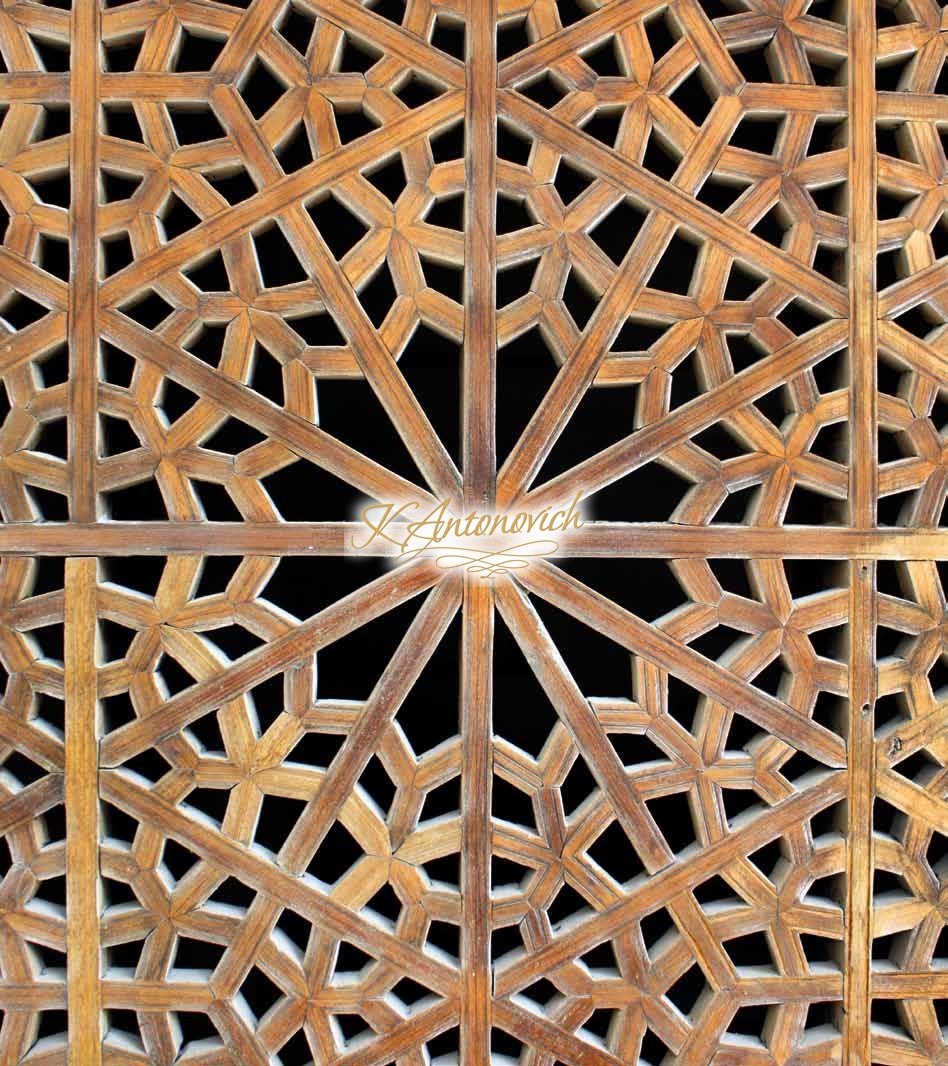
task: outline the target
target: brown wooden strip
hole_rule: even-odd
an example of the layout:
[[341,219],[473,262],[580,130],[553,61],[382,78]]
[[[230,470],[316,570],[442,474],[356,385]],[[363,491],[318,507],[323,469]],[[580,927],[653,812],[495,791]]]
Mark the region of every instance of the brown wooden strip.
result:
[[65,983],[49,980],[44,980],[31,984],[21,985],[0,981],[0,1009],[11,1012],[22,1011],[65,1010],[67,1006],[67,988]]
[[67,102],[70,97],[70,74],[54,72],[34,72],[19,71],[15,72],[0,74],[0,102],[33,102],[40,103]]
[[70,470],[70,518],[79,521],[92,521],[96,518],[95,469],[97,450],[97,391],[98,369],[97,306],[99,286],[98,271],[98,246],[96,229],[98,186],[98,128],[99,6],[96,0],[76,0],[72,12],[71,144],[70,149],[71,210],[70,277],[68,326],[70,341],[70,413],[68,447]]
[[948,109],[944,95],[931,93],[919,93],[895,91],[880,91],[877,95],[877,113],[880,119],[900,119],[906,121],[945,122]]
[[[875,6],[868,0],[848,0],[850,56],[848,65],[850,205],[849,238],[851,469],[850,484],[851,512],[854,524],[867,529],[875,524],[878,470],[876,412],[877,307],[876,284],[876,181]],[[876,691],[875,616],[877,567],[866,561],[850,565],[850,678],[848,744],[849,771],[847,872],[844,1061],[848,1066],[868,1066],[871,1061],[870,1012],[870,974],[872,963],[873,807],[874,787],[874,708]]]
[[72,558],[66,564],[65,639],[65,787],[67,876],[67,930],[68,990],[70,1025],[69,1066],[95,1066],[102,1061],[99,920],[99,832],[97,704],[97,670],[95,658],[97,560],[89,558]]
[[62,802],[64,795],[64,783],[61,775],[49,774],[23,788],[14,795],[4,797],[0,814],[0,834],[4,835],[24,825]]
[[461,1003],[461,1062],[466,1066],[477,1066],[490,1060],[491,996],[491,816],[493,767],[492,748],[492,698],[494,599],[492,586],[467,573],[464,579],[464,607],[461,655],[460,725],[462,754],[462,795],[461,891],[464,904],[461,935],[461,964],[463,984]]
[[496,468],[495,409],[497,341],[495,308],[496,292],[496,255],[495,226],[496,181],[496,0],[483,0],[471,9],[467,27],[467,82],[465,100],[466,129],[470,148],[465,160],[466,192],[465,221],[463,389],[462,428],[464,502],[467,507],[489,508],[494,500]]
[[[704,526],[652,523],[591,522],[561,535],[558,557],[722,558],[948,559],[948,531],[891,527],[866,530],[840,526],[759,527],[722,524]],[[101,556],[188,554],[211,552],[216,555],[288,555],[343,556],[352,550],[353,537],[361,543],[365,531],[361,523],[119,522],[91,523],[0,523],[0,553],[7,555],[81,555],[93,552]],[[377,538],[358,553],[373,556],[397,555],[399,547]]]

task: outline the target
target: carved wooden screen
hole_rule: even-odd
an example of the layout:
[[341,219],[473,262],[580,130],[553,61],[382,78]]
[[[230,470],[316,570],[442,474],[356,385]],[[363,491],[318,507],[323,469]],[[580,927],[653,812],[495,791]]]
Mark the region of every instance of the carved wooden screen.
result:
[[[948,1063],[948,796],[945,667],[946,313],[945,9],[929,0],[402,0],[10,0],[0,7],[0,404],[0,790],[0,1063],[38,1066],[396,1064],[907,1066]],[[408,495],[469,511],[533,511],[581,495],[587,520],[550,557],[490,578],[422,556],[393,568],[383,540],[353,555],[360,502]]]

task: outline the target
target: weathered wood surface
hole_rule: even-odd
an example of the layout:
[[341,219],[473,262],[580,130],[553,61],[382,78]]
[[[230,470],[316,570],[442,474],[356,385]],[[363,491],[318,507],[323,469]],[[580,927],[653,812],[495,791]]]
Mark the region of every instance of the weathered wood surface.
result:
[[[720,1066],[944,1066],[948,959],[945,505],[947,483],[946,14],[935,1],[603,0],[171,0],[25,2],[0,8],[0,1064],[44,1066],[489,1063]],[[487,582],[422,558],[391,570],[384,539],[352,558],[364,498],[535,511],[578,494],[588,511],[552,558]]]

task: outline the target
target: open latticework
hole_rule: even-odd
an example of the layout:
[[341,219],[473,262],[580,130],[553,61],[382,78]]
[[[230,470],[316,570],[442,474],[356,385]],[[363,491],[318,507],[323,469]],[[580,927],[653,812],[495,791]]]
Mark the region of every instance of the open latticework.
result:
[[[6,0],[0,21],[0,1064],[40,1066],[336,1066],[519,1063],[523,1066],[944,1066],[948,1061],[948,617],[946,613],[948,372],[946,12],[933,0]],[[455,511],[534,511],[581,496],[587,518],[555,555],[489,581],[421,558],[393,567],[380,540],[356,558],[350,544],[365,500],[447,500]]]

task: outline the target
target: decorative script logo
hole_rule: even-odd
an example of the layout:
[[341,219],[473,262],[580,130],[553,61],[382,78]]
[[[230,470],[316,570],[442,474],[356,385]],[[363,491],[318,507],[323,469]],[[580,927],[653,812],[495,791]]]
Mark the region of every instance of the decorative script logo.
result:
[[365,550],[379,538],[399,550],[393,553],[398,561],[409,561],[423,555],[434,556],[439,567],[449,569],[461,567],[471,574],[492,578],[527,566],[532,559],[547,557],[556,553],[559,547],[558,540],[535,535],[557,533],[581,528],[584,524],[579,508],[580,493],[567,506],[556,508],[548,507],[534,513],[526,511],[499,514],[472,511],[463,516],[453,514],[446,499],[433,507],[417,502],[371,504],[361,512],[361,522],[367,528],[364,536],[353,537],[351,544],[355,550]]

